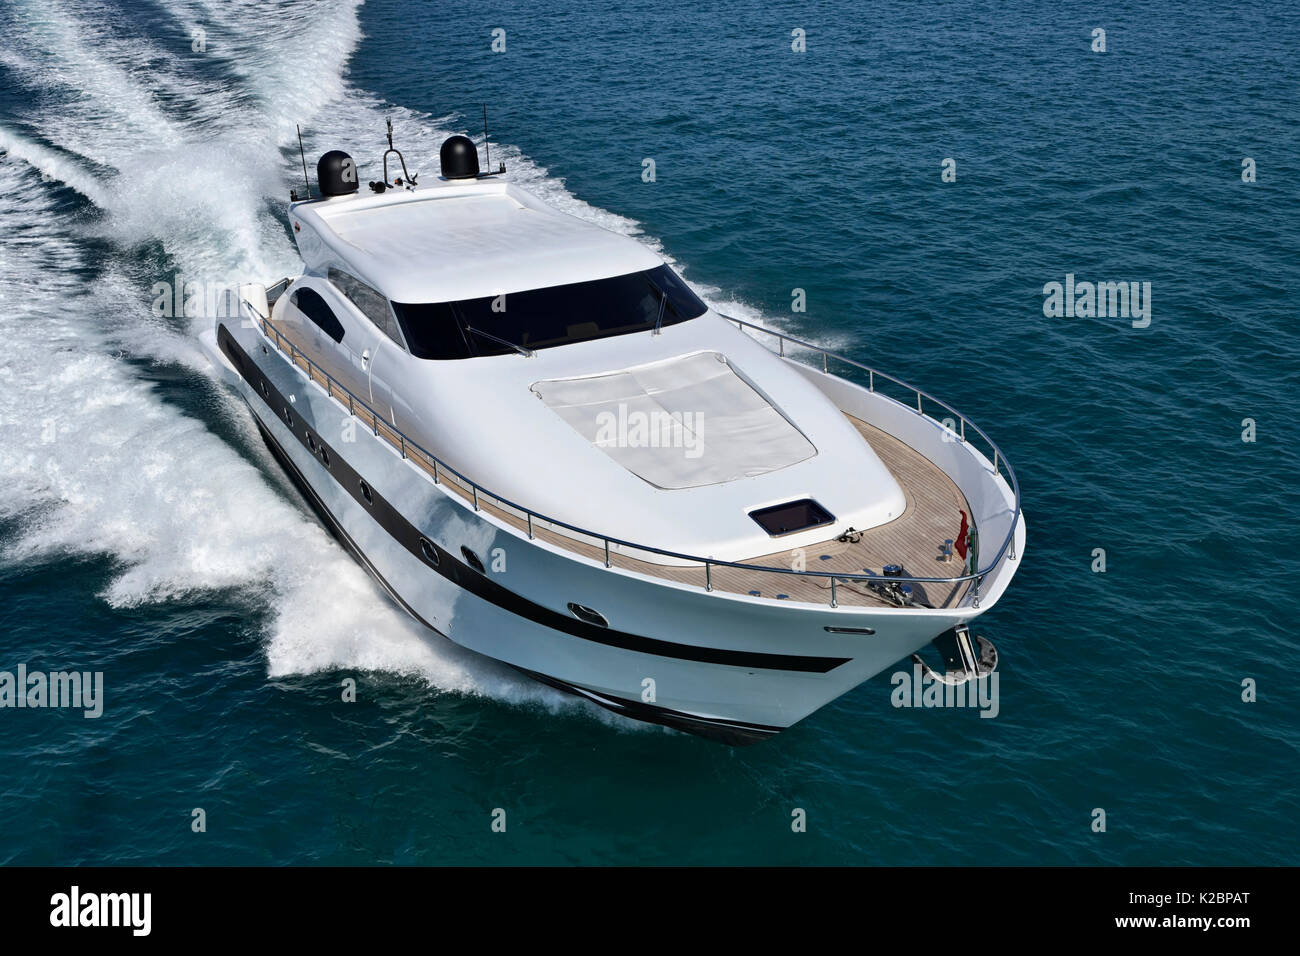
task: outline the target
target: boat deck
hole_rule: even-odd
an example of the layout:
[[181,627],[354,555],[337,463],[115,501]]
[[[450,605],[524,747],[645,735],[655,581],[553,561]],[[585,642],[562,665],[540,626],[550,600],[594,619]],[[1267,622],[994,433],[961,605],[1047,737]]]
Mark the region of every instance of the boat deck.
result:
[[[902,564],[906,575],[921,577],[955,577],[964,573],[960,557],[942,560],[943,542],[957,537],[962,512],[972,513],[961,491],[941,469],[898,439],[856,418],[846,415],[897,481],[907,498],[904,514],[890,522],[864,532],[855,544],[832,539],[800,549],[782,550],[750,558],[740,563],[789,570],[799,565],[818,576],[787,575],[714,564],[709,569],[707,582],[713,590],[800,602],[830,604],[830,575],[877,573],[887,564]],[[522,532],[595,561],[606,562],[606,548],[547,526],[539,516],[532,519],[469,485],[406,442],[402,435],[358,400],[351,400],[343,390],[296,350],[285,355],[343,404],[370,430],[385,439],[454,494]],[[610,565],[656,577],[706,587],[705,567],[664,565],[610,550],[608,557]],[[917,603],[933,607],[955,607],[965,595],[969,581],[950,584],[912,584]],[[837,579],[835,596],[838,606],[888,607],[893,605],[860,582]],[[270,322],[285,343],[293,341],[278,323]],[[670,550],[671,541],[649,545]]]

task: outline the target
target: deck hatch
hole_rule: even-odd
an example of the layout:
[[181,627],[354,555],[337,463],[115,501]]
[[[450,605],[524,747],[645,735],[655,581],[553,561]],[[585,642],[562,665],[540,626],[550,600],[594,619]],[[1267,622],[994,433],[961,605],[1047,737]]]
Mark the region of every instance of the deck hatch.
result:
[[719,352],[703,351],[616,371],[572,379],[555,379],[536,382],[530,388],[570,427],[616,463],[656,488],[674,490],[714,485],[767,474],[814,457],[818,451],[804,434]]
[[813,528],[831,524],[835,521],[834,516],[812,499],[806,498],[762,508],[749,512],[749,516],[770,536],[777,537],[791,534]]

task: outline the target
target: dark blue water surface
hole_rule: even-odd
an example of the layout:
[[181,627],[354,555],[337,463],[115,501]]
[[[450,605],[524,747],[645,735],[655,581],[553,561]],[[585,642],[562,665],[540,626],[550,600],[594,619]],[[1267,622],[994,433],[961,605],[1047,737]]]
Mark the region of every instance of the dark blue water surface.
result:
[[[0,326],[0,669],[104,671],[106,712],[0,710],[0,861],[22,863],[603,863],[1146,864],[1298,862],[1300,738],[1293,617],[1300,391],[1297,309],[1300,10],[1288,3],[740,3],[618,0],[602,3],[114,3],[16,2],[0,13]],[[486,102],[496,154],[545,199],[653,244],[714,304],[831,346],[943,397],[985,427],[1017,469],[1030,540],[1013,587],[978,626],[1002,652],[1000,714],[892,708],[886,673],[772,741],[743,751],[606,717],[417,631],[325,536],[261,449],[245,411],[214,384],[194,344],[201,321],[151,310],[154,282],[272,280],[297,266],[281,203],[300,178],[294,124],[301,124],[309,155],[341,146],[376,170],[387,116],[409,161],[434,176],[436,145],[451,130],[479,133]],[[1139,329],[1125,317],[1044,317],[1044,287],[1066,277],[1151,284],[1151,324]],[[493,808],[507,810],[507,833],[491,832]],[[792,809],[807,811],[807,833],[791,832]],[[358,701],[341,701],[343,679],[357,680]],[[792,289],[805,290],[808,311],[792,312]]]

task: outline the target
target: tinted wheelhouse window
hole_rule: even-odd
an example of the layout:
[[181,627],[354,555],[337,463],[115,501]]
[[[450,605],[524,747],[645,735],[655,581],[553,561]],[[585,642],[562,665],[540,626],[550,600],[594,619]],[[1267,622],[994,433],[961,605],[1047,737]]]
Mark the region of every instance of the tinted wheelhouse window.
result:
[[708,308],[667,265],[652,270],[597,280],[453,302],[418,304],[392,303],[411,353],[425,359],[450,359],[509,354],[514,351],[508,343],[535,350],[654,329],[657,323],[664,327],[698,317]]
[[355,277],[335,268],[329,268],[328,273],[329,281],[337,288],[378,328],[397,343],[405,347],[403,337],[388,305],[387,299],[379,292]]
[[310,288],[296,290],[291,300],[297,308],[332,339],[336,342],[341,342],[344,336],[343,326],[320,295]]

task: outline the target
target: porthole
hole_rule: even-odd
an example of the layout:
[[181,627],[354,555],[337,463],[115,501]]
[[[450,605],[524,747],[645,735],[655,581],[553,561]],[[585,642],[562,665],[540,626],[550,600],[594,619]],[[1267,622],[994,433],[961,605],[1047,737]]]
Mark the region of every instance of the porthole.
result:
[[265,399],[269,399],[269,390],[267,384],[263,379],[260,383],[261,391]]
[[570,601],[567,606],[571,613],[577,618],[587,623],[603,627],[608,627],[608,621],[601,613],[593,609]]
[[461,552],[467,564],[474,570],[481,574],[485,573],[485,568],[480,558],[471,550],[466,547],[462,546]]
[[373,495],[370,487],[365,480],[360,480],[360,489],[363,497],[367,504],[373,504]]
[[293,424],[293,418],[291,410],[286,406],[283,412],[283,418],[286,424],[292,429]]
[[435,566],[437,566],[440,562],[439,556],[437,551],[433,544],[423,537],[419,537],[419,542],[421,551],[426,561]]
[[313,453],[317,453],[317,445],[312,435],[309,432],[307,435],[307,441],[309,448]]
[[320,454],[321,460],[325,467],[330,468],[330,458],[327,450],[325,446],[321,444],[320,449]]

